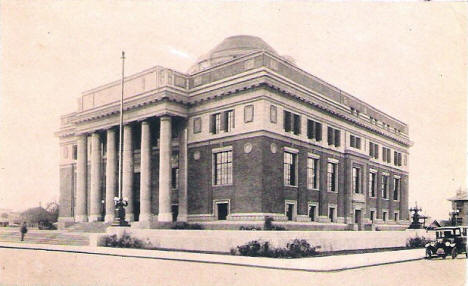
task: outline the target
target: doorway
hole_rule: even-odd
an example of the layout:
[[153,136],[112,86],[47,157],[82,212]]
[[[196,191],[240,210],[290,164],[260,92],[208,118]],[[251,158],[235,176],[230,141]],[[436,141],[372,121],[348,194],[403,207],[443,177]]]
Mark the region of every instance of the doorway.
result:
[[293,219],[294,204],[290,203],[287,203],[286,206],[286,215],[288,219],[288,221],[292,221]]
[[229,205],[227,202],[224,202],[220,203],[216,203],[217,209],[217,219],[220,220],[227,220],[227,218],[229,211]]
[[355,219],[354,223],[357,224],[358,228],[358,230],[362,230],[361,219],[361,210],[357,210],[356,208],[354,215],[354,221]]
[[171,206],[172,217],[172,221],[175,222],[177,221],[178,213],[178,206],[179,205],[175,204]]

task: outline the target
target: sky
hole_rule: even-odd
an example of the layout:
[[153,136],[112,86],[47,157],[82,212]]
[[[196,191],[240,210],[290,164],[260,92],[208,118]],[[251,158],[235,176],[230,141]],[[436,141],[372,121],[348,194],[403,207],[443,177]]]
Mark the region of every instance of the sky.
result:
[[280,54],[293,57],[299,67],[409,124],[410,138],[415,144],[410,149],[410,168],[409,201],[412,206],[416,201],[426,214],[434,218],[447,218],[450,207],[447,198],[453,196],[459,187],[466,188],[467,39],[467,4],[426,2],[410,3],[331,2],[237,1],[228,2],[178,1],[45,1],[0,1],[0,208],[23,209],[59,199],[58,139],[54,134],[59,128],[60,115],[75,111],[81,92],[120,78],[121,51],[126,50],[126,75],[159,65],[185,72],[194,62],[228,36],[243,34],[261,37]]

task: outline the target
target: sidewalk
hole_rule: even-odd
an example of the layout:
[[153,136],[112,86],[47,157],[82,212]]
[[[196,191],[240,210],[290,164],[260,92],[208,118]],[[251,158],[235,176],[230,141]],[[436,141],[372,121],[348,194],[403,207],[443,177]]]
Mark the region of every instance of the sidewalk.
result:
[[334,256],[286,259],[255,257],[249,257],[213,254],[190,253],[186,252],[115,248],[99,247],[52,245],[21,243],[14,243],[0,242],[0,248],[30,249],[37,251],[53,251],[79,253],[90,255],[105,255],[126,257],[148,259],[154,259],[180,261],[217,264],[276,269],[318,272],[329,272],[346,270],[388,264],[419,260],[424,258],[424,249],[417,249],[394,251],[359,254],[338,255]]

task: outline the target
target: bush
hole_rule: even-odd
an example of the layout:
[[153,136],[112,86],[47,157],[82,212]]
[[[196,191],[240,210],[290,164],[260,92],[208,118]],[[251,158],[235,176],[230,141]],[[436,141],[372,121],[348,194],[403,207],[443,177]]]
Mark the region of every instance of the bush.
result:
[[281,231],[286,230],[285,228],[281,226],[277,226],[273,225],[273,220],[275,220],[271,217],[267,216],[264,221],[264,230],[272,230]]
[[261,230],[261,227],[251,226],[240,226],[239,230]]
[[415,236],[417,237],[408,238],[406,243],[406,247],[409,248],[424,248],[427,243],[431,242],[431,240],[422,236]]
[[318,246],[312,248],[309,243],[305,240],[296,239],[291,242],[287,244],[285,248],[277,248],[271,247],[269,242],[267,241],[264,242],[255,240],[251,241],[246,244],[237,247],[230,250],[231,255],[249,256],[256,257],[262,257],[285,258],[293,258],[313,256],[318,254]]
[[196,224],[190,224],[186,222],[177,222],[172,224],[171,229],[181,229],[198,230],[202,230],[203,228],[203,226],[199,224],[195,223]]
[[116,234],[104,236],[104,246],[107,247],[133,248],[149,248],[151,243],[149,241],[147,242],[146,243],[139,239],[131,237],[128,233],[124,232],[120,238],[118,238]]

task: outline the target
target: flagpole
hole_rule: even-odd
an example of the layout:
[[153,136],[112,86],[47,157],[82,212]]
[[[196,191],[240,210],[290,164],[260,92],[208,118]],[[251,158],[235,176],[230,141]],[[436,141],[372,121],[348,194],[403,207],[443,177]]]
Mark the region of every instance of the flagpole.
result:
[[118,184],[118,188],[119,200],[121,201],[123,200],[122,183],[122,170],[123,148],[123,110],[124,88],[124,69],[125,57],[125,53],[126,52],[122,51],[122,66],[121,87],[120,109],[119,137],[119,172],[118,177],[119,181]]
[[118,178],[118,197],[115,201],[115,205],[117,216],[116,214],[115,219],[113,225],[116,226],[130,226],[125,220],[125,208],[128,204],[128,202],[124,200],[122,187],[123,183],[123,169],[122,165],[123,159],[123,110],[124,88],[124,73],[125,53],[126,52],[122,51],[122,68],[121,87],[120,110],[119,135],[119,168],[118,173],[119,171]]

